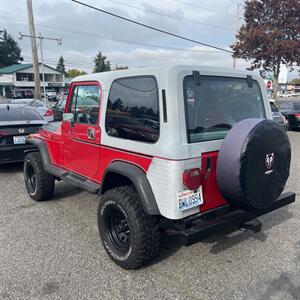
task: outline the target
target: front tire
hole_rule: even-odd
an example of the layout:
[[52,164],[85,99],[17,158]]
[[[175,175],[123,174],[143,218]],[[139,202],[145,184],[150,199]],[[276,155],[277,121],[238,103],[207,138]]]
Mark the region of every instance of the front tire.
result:
[[25,183],[28,193],[33,200],[38,201],[42,201],[49,200],[52,196],[54,192],[55,185],[55,181],[53,177],[44,170],[43,165],[42,159],[39,152],[32,152],[27,154],[24,161],[24,177]]
[[159,253],[160,237],[158,218],[154,216],[148,215],[144,212],[136,192],[132,186],[124,186],[109,190],[101,197],[98,209],[98,227],[100,236],[105,249],[107,253],[113,261],[125,269],[136,269],[144,266],[150,263]]

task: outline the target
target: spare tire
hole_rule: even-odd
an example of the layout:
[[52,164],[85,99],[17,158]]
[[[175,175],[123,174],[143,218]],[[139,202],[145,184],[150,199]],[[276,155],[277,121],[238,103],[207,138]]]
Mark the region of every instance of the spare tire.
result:
[[233,128],[227,134],[220,149],[217,162],[217,181],[220,190],[225,199],[230,203],[247,210],[262,210],[268,208],[275,202],[282,192],[284,188],[289,175],[291,156],[291,146],[287,135],[284,129],[278,124],[273,121],[264,119],[246,119],[235,124]]

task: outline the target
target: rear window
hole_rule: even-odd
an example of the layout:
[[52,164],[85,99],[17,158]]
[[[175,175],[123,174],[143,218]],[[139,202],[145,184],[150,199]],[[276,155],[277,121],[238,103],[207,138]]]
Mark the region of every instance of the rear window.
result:
[[10,107],[10,108],[8,111],[6,107],[4,108],[1,107],[0,110],[0,120],[1,122],[6,121],[27,121],[38,120],[42,120],[42,118],[35,110],[22,107],[23,108],[14,108]]
[[300,110],[300,103],[296,103],[294,104],[295,110],[299,111],[297,110]]
[[31,106],[36,107],[44,107],[44,104],[39,100],[35,100],[32,104]]
[[279,105],[279,109],[282,111],[291,111],[292,109],[292,103],[280,103]]
[[66,99],[63,99],[59,101],[56,106],[58,108],[64,108],[66,103]]
[[262,94],[258,82],[253,79],[253,86],[249,87],[246,80],[242,78],[237,78],[210,76],[200,76],[200,85],[196,85],[192,76],[186,76],[184,79],[184,96],[186,116],[187,133],[188,143],[194,143],[222,139],[234,124],[244,119],[251,118],[265,118],[265,112]]
[[107,134],[115,137],[150,143],[155,143],[159,137],[159,119],[158,96],[158,90],[156,81],[153,76],[140,76],[134,77],[122,78],[114,81],[111,87],[107,106],[106,121],[105,125]]

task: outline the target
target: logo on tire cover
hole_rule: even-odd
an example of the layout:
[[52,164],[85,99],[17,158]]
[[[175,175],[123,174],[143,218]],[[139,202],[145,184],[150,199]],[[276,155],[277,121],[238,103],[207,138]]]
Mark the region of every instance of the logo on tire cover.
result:
[[265,161],[266,166],[269,171],[272,168],[274,161],[275,156],[274,153],[268,153],[270,154],[266,154]]

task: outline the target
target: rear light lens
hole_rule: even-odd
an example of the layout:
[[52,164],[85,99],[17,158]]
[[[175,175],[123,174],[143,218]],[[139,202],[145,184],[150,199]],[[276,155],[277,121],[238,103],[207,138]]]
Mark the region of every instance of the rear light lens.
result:
[[195,168],[193,169],[185,170],[183,174],[183,182],[184,186],[188,188],[190,190],[195,190],[199,188],[201,184],[202,180],[201,177],[201,171],[199,168]]
[[50,109],[48,109],[45,114],[44,116],[48,117],[49,116],[53,116],[54,114],[52,110]]
[[6,132],[0,131],[0,137],[6,136],[8,134]]
[[296,114],[294,115],[296,119],[300,120],[300,114]]

